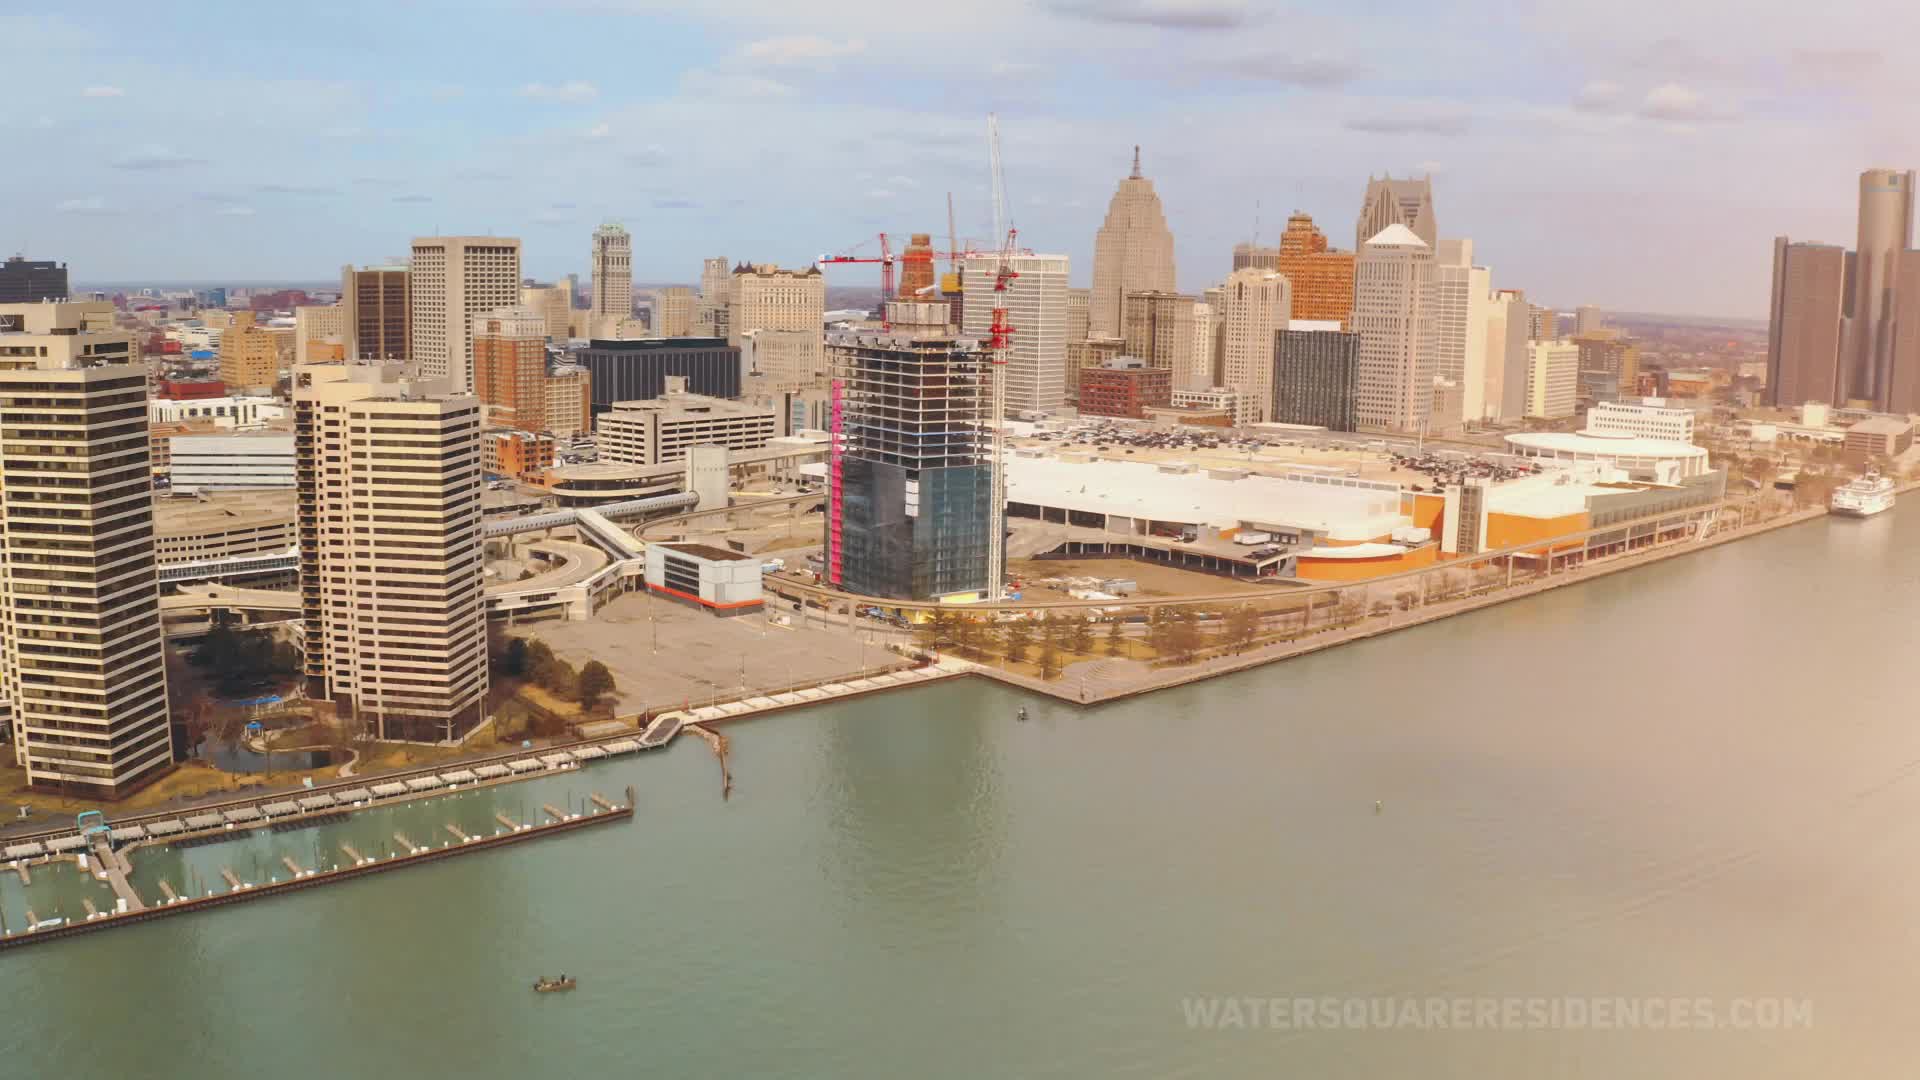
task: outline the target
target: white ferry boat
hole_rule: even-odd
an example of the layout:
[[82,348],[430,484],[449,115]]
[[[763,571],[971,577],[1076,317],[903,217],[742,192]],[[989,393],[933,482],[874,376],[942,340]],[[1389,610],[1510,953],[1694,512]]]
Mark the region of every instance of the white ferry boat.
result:
[[1895,499],[1893,481],[1875,471],[1869,472],[1834,490],[1830,497],[1830,511],[1835,514],[1867,518],[1893,507]]

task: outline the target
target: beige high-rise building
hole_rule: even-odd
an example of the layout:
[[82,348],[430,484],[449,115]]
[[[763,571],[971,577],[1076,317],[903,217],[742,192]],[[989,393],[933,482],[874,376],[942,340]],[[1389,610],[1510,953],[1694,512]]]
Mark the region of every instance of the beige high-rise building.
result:
[[763,363],[773,360],[772,348],[778,350],[780,374],[763,366],[777,379],[807,376],[827,370],[824,346],[825,278],[817,267],[789,271],[771,264],[741,266],[732,276],[728,291],[732,297],[727,307],[727,342],[739,348],[744,334],[750,331],[776,331],[794,334],[789,343],[774,347],[769,336],[760,342]]
[[655,291],[652,304],[653,320],[653,335],[659,337],[683,337],[692,335],[696,300],[692,289],[685,286],[670,286]]
[[411,302],[409,269],[404,266],[371,267],[359,269],[349,265],[342,269],[341,305],[346,309],[347,332],[345,354],[349,359],[377,362],[405,362],[411,358]]
[[1153,184],[1141,174],[1139,147],[1135,147],[1132,173],[1119,184],[1096,238],[1089,310],[1089,334],[1110,337],[1122,336],[1121,311],[1125,295],[1134,292],[1177,292],[1173,239]]
[[731,271],[729,263],[725,256],[707,258],[703,260],[700,288],[700,300],[723,305],[731,301]]
[[249,311],[235,313],[233,325],[222,334],[218,360],[219,377],[234,392],[269,390],[276,385],[284,360],[278,337],[271,329],[257,325],[254,314]]
[[326,306],[295,306],[294,360],[296,364],[312,362],[311,346],[331,341],[344,344],[349,340],[348,309],[343,305]]
[[1222,304],[1218,314],[1221,324],[1222,362],[1222,384],[1238,392],[1235,424],[1263,423],[1268,417],[1273,396],[1272,387],[1278,332],[1288,326],[1291,303],[1290,283],[1278,272],[1245,268],[1230,274],[1222,289]]
[[551,342],[565,342],[571,335],[571,306],[565,284],[544,285],[534,284],[524,284],[521,289],[520,305],[540,313],[544,323],[546,338]]
[[1394,224],[1404,225],[1432,250],[1437,249],[1438,233],[1435,218],[1430,177],[1395,179],[1389,175],[1378,178],[1370,177],[1356,228],[1356,251],[1362,250],[1364,245],[1381,231]]
[[475,320],[493,311],[518,305],[522,286],[520,241],[516,238],[471,236],[419,237],[412,242],[411,285],[411,357],[423,377],[446,377],[453,393],[469,393],[473,387],[472,332]]
[[1066,347],[1067,391],[1070,399],[1077,403],[1082,373],[1090,368],[1097,368],[1126,354],[1125,342],[1119,338],[1092,337],[1081,341],[1069,340]]
[[0,683],[14,734],[16,755],[30,785],[95,798],[117,798],[163,774],[173,760],[151,501],[152,485],[146,373],[130,334],[113,328],[114,312],[109,303],[38,303],[0,306],[0,426],[9,432],[0,449]]
[[1231,270],[1247,269],[1279,270],[1280,248],[1262,246],[1255,243],[1243,241],[1235,244],[1232,253]]
[[1852,298],[1842,377],[1845,396],[1869,403],[1873,409],[1885,411],[1892,407],[1890,398],[1894,377],[1893,339],[1898,322],[1912,315],[1898,311],[1893,303],[1900,286],[1898,277],[1900,254],[1912,248],[1916,172],[1873,168],[1860,173],[1856,252],[1852,272]]
[[481,402],[471,394],[451,394],[446,378],[410,380],[394,365],[308,365],[296,369],[294,390],[301,581],[309,697],[330,703],[349,730],[391,740],[441,742],[462,739],[482,721],[488,681],[481,526]]
[[551,371],[545,380],[547,431],[557,438],[571,438],[589,433],[591,429],[591,375],[586,369],[574,365]]
[[633,316],[631,237],[623,227],[616,223],[605,223],[593,233],[591,254],[592,292],[591,310],[595,336],[617,336],[619,323]]
[[1434,251],[1405,225],[1393,224],[1382,230],[1363,246],[1358,257],[1353,331],[1359,335],[1356,422],[1363,428],[1416,433],[1427,422],[1433,404],[1437,338]]
[[1575,415],[1578,391],[1580,347],[1572,342],[1550,341],[1534,341],[1529,346],[1526,417],[1542,419],[1561,419]]
[[[1007,291],[1007,323],[1014,328],[1004,374],[1007,379],[1005,398],[1008,417],[1059,409],[1065,403],[1069,257],[1063,255],[1014,255],[1010,262],[1016,275]],[[997,257],[985,256],[962,259],[963,293],[972,299],[963,306],[964,335],[986,340],[993,320],[992,300],[998,263]]]
[[1145,360],[1148,366],[1172,372],[1174,388],[1189,389],[1182,382],[1194,368],[1193,351],[1195,343],[1194,314],[1196,303],[1194,297],[1162,292],[1131,293],[1124,299],[1122,325],[1125,354]]
[[1067,333],[1069,342],[1086,340],[1091,334],[1090,311],[1091,289],[1070,288],[1067,292]]
[[741,363],[743,372],[763,376],[766,389],[781,391],[799,390],[823,385],[826,371],[813,365],[824,362],[824,350],[821,346],[822,335],[794,330],[754,329],[740,334]]
[[1435,263],[1436,331],[1436,375],[1459,387],[1460,414],[1444,418],[1449,429],[1461,422],[1480,422],[1487,419],[1486,380],[1488,307],[1492,294],[1490,269],[1473,265],[1473,248],[1471,239],[1442,239]]

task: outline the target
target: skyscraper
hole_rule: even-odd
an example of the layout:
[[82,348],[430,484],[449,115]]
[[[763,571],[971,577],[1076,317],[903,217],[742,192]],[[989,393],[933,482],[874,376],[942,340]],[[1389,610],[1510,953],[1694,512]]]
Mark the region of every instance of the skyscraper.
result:
[[683,337],[692,335],[695,303],[693,290],[685,286],[668,286],[655,291],[652,306],[653,323],[652,328],[653,335],[659,337]]
[[114,799],[158,777],[174,759],[154,549],[147,377],[130,334],[114,329],[111,303],[39,303],[0,307],[0,423],[9,433],[0,454],[0,661],[0,689],[6,690],[18,759],[31,785]]
[[1355,256],[1353,252],[1330,250],[1325,236],[1315,225],[1310,215],[1297,212],[1289,217],[1273,267],[1288,277],[1292,296],[1291,319],[1314,321],[1338,321],[1345,327],[1351,319],[1354,289]]
[[1459,385],[1462,415],[1447,420],[1476,422],[1486,419],[1487,308],[1491,295],[1490,270],[1473,264],[1471,239],[1442,239],[1435,265],[1436,319],[1436,375]]
[[408,267],[402,266],[371,267],[360,269],[348,265],[342,268],[341,305],[346,308],[347,332],[346,355],[349,360],[384,362],[405,362],[411,358],[410,346],[411,304]]
[[1575,336],[1589,336],[1603,329],[1604,318],[1602,312],[1596,305],[1581,305],[1576,308],[1575,317]]
[[[1217,324],[1214,306],[1207,302],[1195,302],[1192,313],[1193,329],[1193,343],[1189,351],[1188,366],[1184,371],[1176,371],[1174,386],[1176,391],[1206,390],[1218,385],[1218,343]],[[1215,295],[1210,289],[1208,296]]]
[[1841,356],[1845,338],[1849,254],[1839,246],[1793,242],[1781,235],[1774,242],[1766,395],[1769,403],[1782,408],[1813,402],[1836,404],[1845,401],[1843,383],[1847,375]]
[[314,306],[304,305],[295,307],[294,364],[310,362],[310,353],[314,345],[336,340],[344,346],[349,340],[349,311],[343,304],[327,306]]
[[619,324],[633,316],[632,287],[631,239],[627,231],[617,223],[605,223],[593,233],[590,259],[592,294],[591,313],[595,336],[613,337],[618,333]]
[[549,341],[564,343],[570,336],[571,308],[565,284],[541,285],[530,281],[522,284],[520,295],[520,306],[530,308],[541,314],[545,326],[546,336]]
[[993,575],[988,566],[992,482],[987,434],[989,356],[976,341],[955,337],[945,325],[946,305],[896,302],[887,305],[893,332],[845,331],[832,334],[827,345],[831,364],[828,522],[824,559],[827,580],[856,594],[897,599],[989,594]]
[[1089,334],[1110,337],[1121,336],[1121,308],[1127,292],[1176,292],[1173,238],[1151,181],[1142,176],[1138,149],[1136,145],[1132,173],[1119,184],[1096,238],[1089,312]]
[[1847,362],[1845,395],[1871,402],[1876,409],[1887,409],[1893,376],[1894,302],[1899,256],[1912,245],[1915,172],[1872,168],[1859,175],[1858,237],[1852,288],[1852,316],[1846,348]]
[[1125,354],[1145,360],[1150,366],[1170,372],[1173,389],[1191,389],[1185,383],[1193,369],[1195,298],[1178,294],[1157,292],[1130,293],[1124,300],[1122,324]]
[[1280,249],[1276,247],[1266,247],[1250,242],[1243,241],[1235,244],[1232,251],[1231,270],[1248,269],[1275,270],[1279,268]]
[[518,306],[493,312],[476,321],[473,346],[475,379],[474,393],[484,407],[483,418],[490,423],[536,432],[550,431],[546,409],[548,368],[546,352],[546,315],[531,308]]
[[[1005,400],[1009,417],[1061,408],[1065,400],[1069,260],[1066,255],[1013,255],[1010,265],[1017,275],[1007,289],[1008,324],[1015,328],[1004,373],[1007,379]],[[963,259],[963,292],[975,300],[964,305],[964,335],[985,341],[992,323],[992,300],[998,263],[997,255]]]
[[1244,268],[1230,274],[1222,290],[1222,302],[1216,314],[1221,324],[1221,375],[1223,384],[1239,392],[1236,425],[1265,421],[1272,406],[1274,363],[1277,334],[1288,325],[1291,306],[1289,281],[1278,272]]
[[1341,330],[1339,322],[1292,320],[1277,335],[1270,419],[1275,422],[1324,426],[1333,431],[1352,431],[1356,429],[1355,405],[1358,381],[1358,335]]
[[488,682],[481,527],[482,456],[480,402],[470,394],[450,394],[445,377],[411,381],[397,365],[319,365],[300,366],[293,373],[301,585],[309,697],[333,703],[337,715],[376,739],[426,742],[462,739],[482,721]]
[[1528,377],[1531,361],[1529,328],[1533,308],[1526,300],[1522,290],[1503,289],[1496,292],[1491,305],[1488,332],[1488,404],[1491,419],[1518,420],[1526,414]]
[[727,291],[732,295],[727,310],[728,343],[739,348],[748,332],[756,332],[755,357],[785,386],[792,387],[818,380],[826,374],[826,363],[823,342],[826,282],[817,265],[794,271],[769,264],[736,267]]
[[28,260],[17,254],[0,263],[0,304],[17,304],[66,299],[69,291],[68,272],[65,265],[49,261]]
[[930,300],[938,298],[931,291],[923,294],[923,290],[929,290],[935,285],[936,275],[930,234],[911,234],[909,243],[900,260],[898,298],[910,300]]
[[1390,175],[1377,178],[1370,177],[1356,228],[1356,252],[1381,231],[1394,224],[1404,225],[1431,250],[1437,248],[1438,232],[1435,219],[1430,178],[1394,180]]
[[473,384],[471,343],[474,321],[492,311],[518,305],[522,281],[520,241],[516,238],[468,236],[422,237],[413,240],[410,279],[411,358],[425,377],[446,377],[453,393],[470,393]]
[[276,335],[268,329],[256,324],[254,313],[248,311],[235,313],[232,324],[221,336],[218,363],[219,378],[237,393],[248,390],[269,389],[277,385],[280,370],[284,361]]
[[1415,432],[1427,422],[1432,405],[1437,335],[1433,249],[1404,224],[1389,225],[1363,245],[1357,261],[1354,330],[1358,335],[1358,397],[1355,416],[1360,427]]

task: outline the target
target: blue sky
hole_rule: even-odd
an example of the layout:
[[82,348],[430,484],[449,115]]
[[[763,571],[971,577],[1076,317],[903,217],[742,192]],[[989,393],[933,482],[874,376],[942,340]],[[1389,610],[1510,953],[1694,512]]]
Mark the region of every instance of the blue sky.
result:
[[[1920,80],[1873,43],[1915,39],[1920,13],[1888,2],[1780,5],[1770,0],[1422,3],[1288,4],[1251,0],[982,0],[950,5],[788,0],[542,0],[310,5],[303,10],[202,0],[172,9],[113,3],[0,13],[0,62],[10,74],[0,144],[24,151],[0,174],[0,250],[67,260],[78,280],[328,279],[343,264],[403,254],[411,237],[441,231],[520,235],[534,276],[583,272],[591,228],[614,218],[633,231],[638,279],[694,281],[702,255],[798,264],[886,233],[945,232],[945,193],[954,193],[961,235],[987,239],[985,113],[1001,113],[1008,194],[1025,244],[1071,255],[1083,284],[1104,205],[1138,142],[1175,230],[1181,288],[1195,292],[1225,274],[1231,245],[1255,232],[1270,242],[1291,209],[1307,210],[1345,248],[1368,173],[1432,171],[1442,234],[1470,236],[1498,287],[1521,287],[1548,304],[1763,316],[1773,234],[1851,243],[1856,172],[1920,161],[1920,129],[1909,106]],[[836,283],[865,284],[875,270],[836,269]]]

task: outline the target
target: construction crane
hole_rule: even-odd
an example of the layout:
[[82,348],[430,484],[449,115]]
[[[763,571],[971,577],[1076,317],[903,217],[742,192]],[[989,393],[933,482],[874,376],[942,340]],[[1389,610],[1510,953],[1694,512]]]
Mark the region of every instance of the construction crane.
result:
[[1017,276],[1012,266],[1017,232],[1007,220],[997,114],[988,114],[988,134],[995,237],[1004,236],[996,265],[990,333],[990,468],[991,488],[988,528],[989,535],[987,600],[996,602],[1004,597],[1005,521],[1006,499],[1004,443],[1006,396],[1006,369],[1013,328],[1007,321],[1007,301],[1011,283]]

